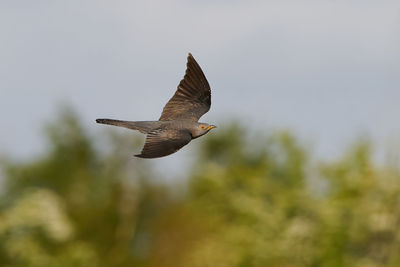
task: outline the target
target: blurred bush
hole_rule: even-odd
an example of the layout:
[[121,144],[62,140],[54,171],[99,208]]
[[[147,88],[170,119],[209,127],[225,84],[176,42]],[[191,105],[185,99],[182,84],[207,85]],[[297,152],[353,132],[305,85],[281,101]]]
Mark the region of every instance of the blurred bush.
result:
[[174,187],[158,184],[151,165],[158,162],[131,158],[132,150],[140,150],[137,140],[123,136],[109,135],[107,140],[87,134],[72,111],[64,111],[58,120],[47,127],[48,151],[43,155],[24,162],[7,159],[3,162],[4,180],[0,201],[0,266],[194,266],[372,266],[400,266],[400,173],[398,168],[379,165],[373,162],[371,148],[369,142],[361,142],[349,149],[340,160],[325,163],[311,161],[307,149],[288,132],[280,132],[266,137],[261,134],[252,138],[240,125],[232,124],[201,139],[197,161],[187,172],[187,189],[180,193],[174,192]]

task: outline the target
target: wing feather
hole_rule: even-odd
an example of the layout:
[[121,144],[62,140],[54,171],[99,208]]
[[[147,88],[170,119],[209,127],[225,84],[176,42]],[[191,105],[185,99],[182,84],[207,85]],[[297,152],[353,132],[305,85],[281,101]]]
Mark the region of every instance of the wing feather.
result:
[[210,109],[211,103],[211,90],[208,82],[202,70],[191,54],[189,53],[187,61],[187,67],[185,75],[178,86],[178,88],[174,95],[165,106],[159,120],[162,121],[182,119],[186,119],[196,121]]
[[190,133],[186,131],[176,130],[159,130],[148,133],[145,144],[140,154],[134,156],[144,158],[156,158],[166,156],[176,152],[191,141],[191,137]]

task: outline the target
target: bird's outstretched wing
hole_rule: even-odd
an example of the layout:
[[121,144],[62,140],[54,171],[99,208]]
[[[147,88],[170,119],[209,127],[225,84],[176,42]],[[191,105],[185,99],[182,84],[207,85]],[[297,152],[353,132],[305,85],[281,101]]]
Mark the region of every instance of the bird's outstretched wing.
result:
[[189,52],[186,72],[183,79],[178,86],[178,88],[174,95],[165,106],[160,117],[159,121],[175,120],[180,119],[198,121],[200,117],[210,110],[211,102],[211,92],[209,84],[202,70],[191,54]]
[[148,133],[146,139],[145,144],[140,154],[134,156],[144,158],[156,158],[166,156],[176,152],[191,141],[191,136],[188,131],[176,130],[156,130]]

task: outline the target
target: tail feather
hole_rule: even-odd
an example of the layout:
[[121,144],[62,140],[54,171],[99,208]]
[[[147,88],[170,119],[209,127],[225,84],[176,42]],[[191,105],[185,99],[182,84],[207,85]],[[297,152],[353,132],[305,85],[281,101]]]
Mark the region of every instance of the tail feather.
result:
[[126,121],[110,119],[96,119],[96,122],[102,124],[106,124],[120,127],[129,128],[127,129],[137,130],[143,133],[147,133],[152,130],[157,122],[147,121]]

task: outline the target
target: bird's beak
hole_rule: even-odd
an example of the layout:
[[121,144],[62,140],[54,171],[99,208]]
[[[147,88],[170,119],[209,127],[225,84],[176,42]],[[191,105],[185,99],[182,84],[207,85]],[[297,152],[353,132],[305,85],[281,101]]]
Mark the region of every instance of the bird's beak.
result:
[[208,126],[207,130],[210,130],[214,128],[217,128],[217,126],[213,125],[209,125],[211,126]]

